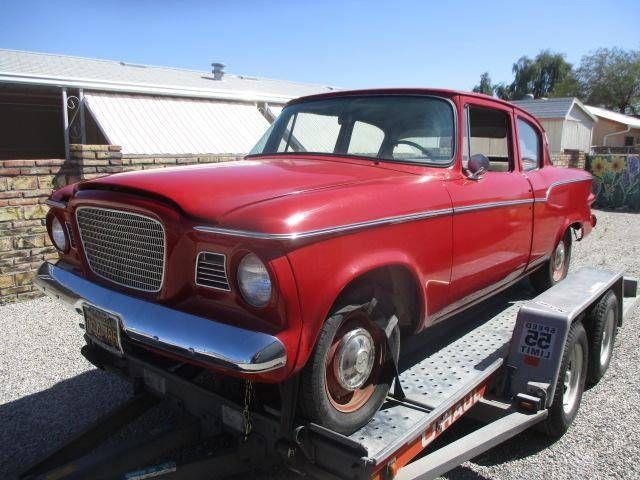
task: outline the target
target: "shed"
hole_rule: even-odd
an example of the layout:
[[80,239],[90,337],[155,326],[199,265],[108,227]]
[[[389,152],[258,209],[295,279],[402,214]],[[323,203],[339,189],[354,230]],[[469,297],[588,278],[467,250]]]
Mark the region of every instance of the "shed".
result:
[[225,73],[223,64],[214,63],[209,72],[51,54],[0,49],[0,158],[33,158],[69,156],[69,143],[121,145],[123,154],[244,154],[250,150],[285,103],[296,97],[330,91],[333,87]]
[[630,116],[602,108],[588,105],[587,108],[591,114],[599,118],[594,131],[594,146],[601,147],[613,148],[617,151],[627,149],[629,154],[637,151],[640,146],[640,118]]
[[512,103],[525,110],[539,120],[546,132],[552,155],[562,154],[570,151],[588,153],[592,144],[592,136],[597,119],[577,98],[567,97],[565,98],[548,98],[519,100]]

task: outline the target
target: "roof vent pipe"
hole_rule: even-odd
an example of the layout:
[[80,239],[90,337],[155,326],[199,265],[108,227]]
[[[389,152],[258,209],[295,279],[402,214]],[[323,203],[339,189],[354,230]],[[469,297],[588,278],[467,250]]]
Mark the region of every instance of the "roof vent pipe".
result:
[[213,68],[212,67],[213,79],[216,80],[222,80],[222,79],[224,75],[224,69],[225,65],[224,64],[216,62],[211,64]]
[[534,100],[535,97],[534,96],[532,93],[529,93],[525,94],[524,98],[527,100]]

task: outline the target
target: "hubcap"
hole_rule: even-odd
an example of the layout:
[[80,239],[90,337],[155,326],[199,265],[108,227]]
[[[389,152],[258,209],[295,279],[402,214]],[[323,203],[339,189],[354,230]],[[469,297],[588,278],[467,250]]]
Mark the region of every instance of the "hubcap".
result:
[[569,362],[564,378],[563,409],[566,414],[569,414],[573,411],[578,400],[578,395],[580,380],[582,378],[583,360],[583,350],[581,345],[577,343],[574,346],[570,355]]
[[564,267],[566,252],[564,241],[561,240],[557,246],[554,253],[553,264],[553,275],[554,281],[558,281],[562,278]]
[[348,391],[353,391],[361,387],[369,377],[373,368],[375,356],[375,347],[373,339],[367,330],[363,328],[357,328],[346,333],[339,343],[334,362],[334,371],[335,377],[342,388]]
[[603,333],[600,351],[600,364],[603,368],[610,359],[612,351],[613,339],[615,327],[615,313],[613,309],[609,309],[603,330]]

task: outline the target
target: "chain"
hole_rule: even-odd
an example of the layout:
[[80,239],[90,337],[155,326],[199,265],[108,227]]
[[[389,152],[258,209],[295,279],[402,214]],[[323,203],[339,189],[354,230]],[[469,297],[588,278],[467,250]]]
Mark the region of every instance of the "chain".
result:
[[243,409],[242,413],[243,419],[243,435],[245,442],[252,431],[253,427],[251,419],[251,413],[250,409],[252,396],[253,392],[253,382],[250,380],[245,380],[244,401]]

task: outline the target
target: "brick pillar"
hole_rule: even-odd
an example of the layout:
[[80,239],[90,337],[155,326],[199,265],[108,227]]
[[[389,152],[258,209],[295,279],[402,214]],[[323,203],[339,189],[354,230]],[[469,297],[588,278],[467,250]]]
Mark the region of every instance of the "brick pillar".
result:
[[80,180],[85,180],[123,171],[122,164],[123,166],[121,147],[114,145],[94,145],[72,144],[70,148],[72,160],[77,167]]

